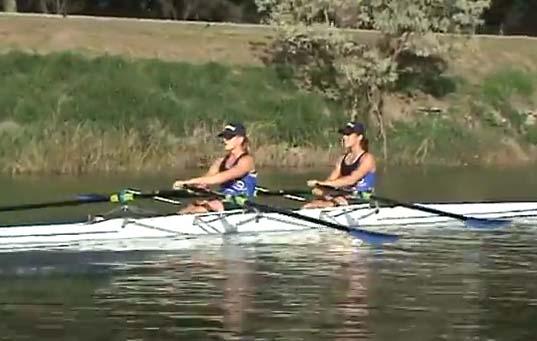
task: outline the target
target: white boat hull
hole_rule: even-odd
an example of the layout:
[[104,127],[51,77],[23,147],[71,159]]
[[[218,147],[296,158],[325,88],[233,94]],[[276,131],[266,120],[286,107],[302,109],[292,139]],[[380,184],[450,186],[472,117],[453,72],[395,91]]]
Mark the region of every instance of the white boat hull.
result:
[[[275,213],[257,213],[238,210],[221,213],[174,215],[140,218],[124,218],[102,219],[95,222],[86,222],[0,227],[0,252],[36,249],[56,249],[60,248],[79,249],[107,249],[111,250],[126,249],[156,249],[182,247],[194,236],[205,235],[217,235],[236,233],[271,233],[277,235],[283,232],[317,229],[321,226],[298,219],[292,218]],[[460,227],[462,223],[457,220],[402,207],[382,207],[376,210],[365,203],[351,206],[326,209],[304,209],[296,212],[304,215],[338,223],[345,226],[373,231],[410,230],[417,227],[446,225]],[[537,216],[537,202],[505,202],[496,203],[423,204],[430,207],[449,212],[483,218],[510,218],[520,222],[535,221]],[[167,246],[171,240],[175,241],[172,246]]]

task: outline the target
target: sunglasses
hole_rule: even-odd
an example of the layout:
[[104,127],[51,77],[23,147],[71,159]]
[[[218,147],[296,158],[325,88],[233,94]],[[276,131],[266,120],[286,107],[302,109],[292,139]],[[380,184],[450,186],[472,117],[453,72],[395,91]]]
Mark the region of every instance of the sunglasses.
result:
[[223,134],[222,139],[227,141],[232,139],[237,135],[224,135]]

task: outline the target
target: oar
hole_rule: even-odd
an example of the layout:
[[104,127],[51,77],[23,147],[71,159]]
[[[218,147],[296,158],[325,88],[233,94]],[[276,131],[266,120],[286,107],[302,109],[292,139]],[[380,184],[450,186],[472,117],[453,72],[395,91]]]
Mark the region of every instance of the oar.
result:
[[[481,229],[504,228],[513,222],[507,219],[479,218],[448,212],[415,204],[405,202],[372,194],[371,193],[370,198],[379,201],[395,206],[399,206],[411,209],[425,212],[455,219],[464,222],[466,226],[470,228]],[[321,185],[320,187],[339,192],[343,194],[351,194],[352,192],[344,189]]]
[[75,199],[59,201],[26,204],[7,206],[0,206],[0,212],[16,211],[46,208],[59,207],[74,206],[93,203],[115,202],[124,203],[134,200],[134,197],[142,198],[165,197],[170,197],[179,196],[190,197],[193,195],[184,190],[159,190],[148,192],[141,192],[133,190],[120,191],[120,192],[107,195],[105,194],[84,194],[78,195]]
[[84,195],[75,199],[61,201],[47,202],[27,204],[8,206],[0,206],[0,212],[17,211],[22,210],[26,210],[57,207],[74,206],[83,204],[92,203],[106,202],[110,201],[110,197],[100,197],[95,194],[93,195]]
[[280,196],[292,200],[304,202],[308,200],[303,196],[311,194],[311,191],[299,190],[271,190],[267,188],[259,186],[256,186],[256,190],[258,194],[265,196]]
[[[306,221],[345,232],[356,238],[368,243],[377,245],[387,243],[392,243],[398,240],[399,236],[391,234],[370,231],[354,228],[350,228],[346,226],[323,220],[303,215],[287,209],[271,206],[255,203],[249,200],[241,200],[240,205],[254,208],[264,212],[271,212]],[[185,188],[191,191],[216,196],[225,199],[226,195],[222,193],[206,189],[186,185]]]
[[459,220],[465,223],[468,228],[481,229],[487,229],[502,228],[509,225],[513,222],[507,219],[485,218],[480,218],[462,215],[463,214],[457,214],[419,205],[403,202],[396,200],[375,195],[371,195],[372,199],[384,202],[388,204],[399,206],[434,214],[451,218]]

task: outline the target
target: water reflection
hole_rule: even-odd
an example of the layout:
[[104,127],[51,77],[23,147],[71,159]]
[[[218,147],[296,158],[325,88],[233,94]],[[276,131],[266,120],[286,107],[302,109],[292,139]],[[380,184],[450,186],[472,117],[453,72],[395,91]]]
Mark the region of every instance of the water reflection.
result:
[[[255,299],[255,285],[253,277],[256,271],[254,262],[248,261],[253,257],[248,257],[245,250],[240,247],[233,247],[228,244],[224,244],[222,250],[224,257],[221,264],[215,265],[224,269],[224,278],[222,289],[223,293],[222,307],[223,313],[223,329],[232,333],[240,335],[245,332],[247,312],[251,310],[253,302]],[[224,339],[230,339],[228,336]]]
[[128,322],[129,337],[138,338],[149,337],[153,331],[158,329],[158,337],[177,336],[203,339],[210,336],[228,340],[239,339],[250,336],[310,339],[319,333],[319,339],[331,335],[339,339],[353,336],[370,334],[364,319],[368,314],[366,264],[363,251],[357,249],[352,245],[316,245],[317,251],[312,253],[309,246],[303,245],[293,250],[267,245],[243,245],[231,240],[221,246],[192,251],[188,254],[163,255],[150,261],[136,262],[122,265],[108,286],[98,289],[94,297],[96,304],[113,312],[113,318]]
[[531,340],[537,331],[534,321],[537,316],[537,226],[524,226],[501,233],[447,233],[440,231],[421,234],[406,242],[379,249],[354,244],[349,238],[328,232],[315,233],[316,238],[298,232],[293,238],[304,239],[302,243],[274,243],[235,236],[223,239],[220,244],[209,243],[187,250],[173,252],[67,253],[26,253],[2,255],[0,266],[0,339],[12,340],[35,339],[118,340],[348,340],[364,339],[387,340],[417,340],[444,339]]

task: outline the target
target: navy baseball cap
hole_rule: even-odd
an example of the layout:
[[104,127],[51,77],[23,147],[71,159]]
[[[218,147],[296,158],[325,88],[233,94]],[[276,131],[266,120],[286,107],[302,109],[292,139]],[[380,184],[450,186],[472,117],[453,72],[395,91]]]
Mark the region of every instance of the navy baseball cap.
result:
[[224,128],[217,136],[220,137],[228,138],[232,138],[236,136],[246,136],[246,130],[243,124],[239,123],[228,123]]
[[348,135],[352,133],[355,133],[359,135],[361,134],[365,135],[365,127],[362,123],[354,121],[350,121],[352,122],[349,122],[343,127],[338,130],[339,133],[346,135]]

